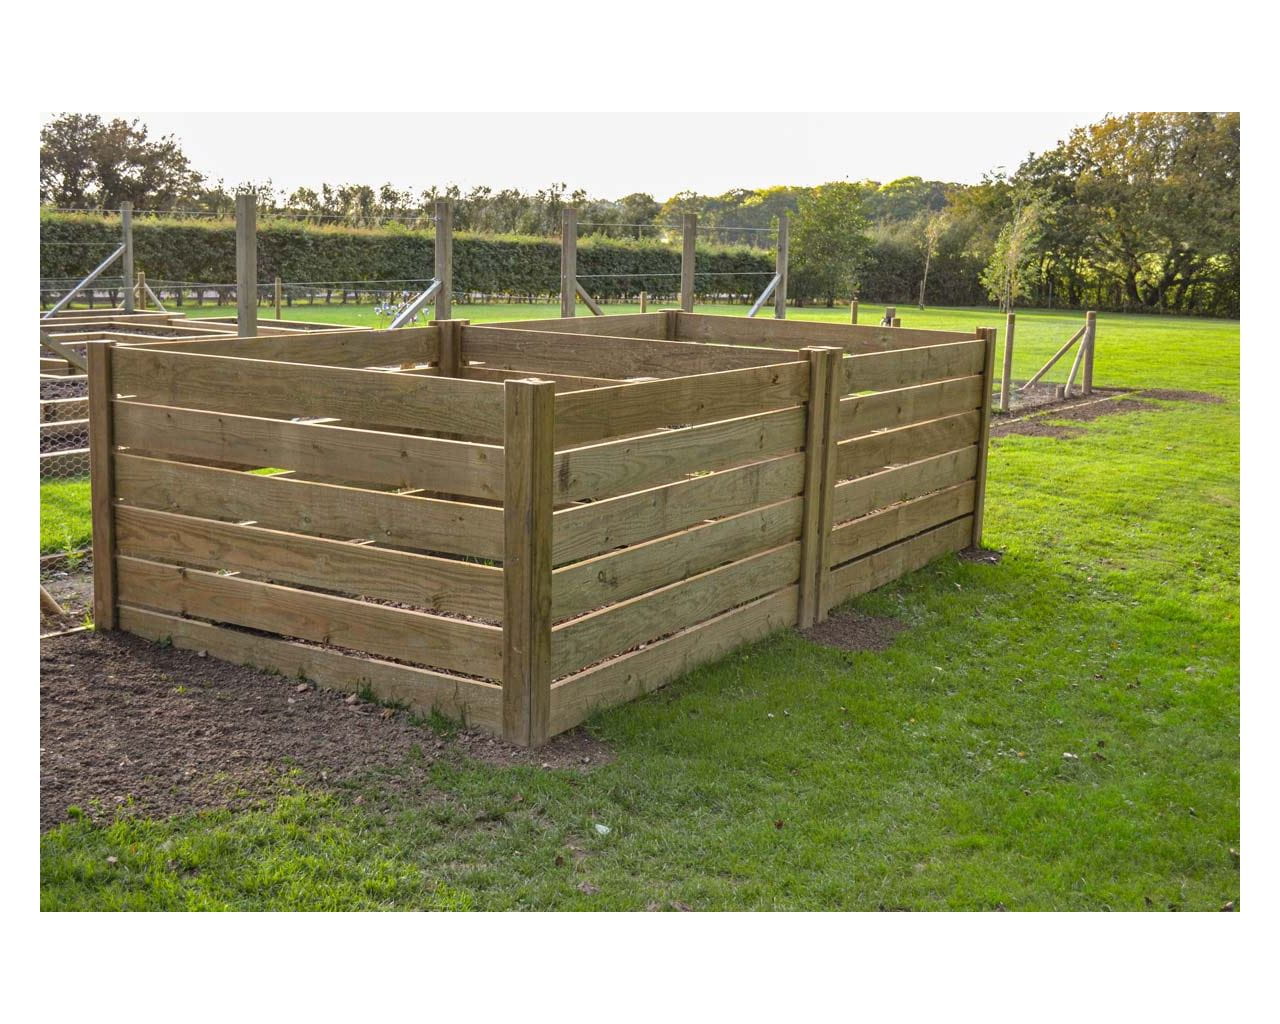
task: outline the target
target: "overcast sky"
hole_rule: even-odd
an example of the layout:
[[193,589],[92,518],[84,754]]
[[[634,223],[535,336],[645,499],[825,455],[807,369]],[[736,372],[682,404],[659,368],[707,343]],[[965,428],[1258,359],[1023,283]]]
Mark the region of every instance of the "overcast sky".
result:
[[418,189],[431,185],[514,187],[529,191],[558,181],[586,189],[592,196],[612,198],[645,191],[661,200],[685,189],[715,195],[730,188],[814,184],[841,179],[889,181],[907,175],[964,183],[978,182],[985,172],[1001,167],[1013,170],[1029,153],[1051,147],[1074,127],[1100,119],[1100,113],[975,114],[392,114],[136,113],[105,114],[141,119],[155,135],[175,134],[196,170],[230,185],[269,179],[285,193],[300,185],[356,183]]

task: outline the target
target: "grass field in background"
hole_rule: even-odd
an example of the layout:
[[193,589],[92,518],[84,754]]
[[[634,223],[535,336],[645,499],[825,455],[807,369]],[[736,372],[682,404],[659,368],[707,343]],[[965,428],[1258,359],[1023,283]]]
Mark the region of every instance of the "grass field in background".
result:
[[[1011,435],[992,442],[985,542],[1005,553],[1000,565],[965,564],[950,556],[852,603],[862,611],[898,617],[909,627],[885,653],[847,653],[817,646],[789,630],[764,639],[647,697],[594,717],[588,728],[615,750],[617,760],[587,773],[436,760],[419,790],[388,787],[376,778],[329,793],[292,781],[288,792],[253,809],[158,821],[70,822],[42,838],[42,905],[48,909],[506,909],[640,909],[677,903],[697,909],[806,909],[1215,910],[1239,897],[1239,332],[1237,323],[1106,314],[1099,318],[1096,383],[1212,391],[1222,403],[1153,402],[1147,410],[1099,418],[1069,440]],[[1019,312],[1017,375],[1025,376],[1072,332],[1079,314]],[[967,329],[1004,322],[991,310],[903,310],[905,326]],[[480,322],[491,309],[526,318],[535,306],[457,307],[454,315]],[[842,319],[845,311],[802,310],[796,316]],[[316,318],[334,320],[337,307],[316,307]]]

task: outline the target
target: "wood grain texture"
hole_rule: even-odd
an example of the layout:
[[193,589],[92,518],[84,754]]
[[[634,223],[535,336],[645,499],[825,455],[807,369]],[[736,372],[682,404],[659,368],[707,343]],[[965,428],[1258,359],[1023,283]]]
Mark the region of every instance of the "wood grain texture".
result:
[[837,485],[834,497],[834,519],[838,523],[853,519],[897,502],[908,500],[929,492],[954,485],[974,477],[977,464],[977,450],[973,444],[963,448],[888,469]]
[[315,331],[249,338],[230,336],[197,340],[179,339],[157,340],[134,347],[158,351],[174,351],[243,358],[346,367],[395,366],[407,363],[430,363],[438,360],[438,332],[434,326],[401,328],[393,331],[370,331],[354,327],[335,331]]
[[[113,392],[112,374],[115,345],[110,342],[95,342],[88,345],[88,363],[89,459],[91,490],[90,510],[91,516],[92,548],[94,555],[93,596],[94,628],[108,630],[116,628],[117,578],[115,564],[115,536],[114,517],[115,483],[113,473],[112,451],[116,442],[114,417],[111,396]],[[54,465],[42,457],[40,461],[42,475]]]
[[835,566],[908,538],[958,517],[972,513],[974,506],[975,481],[968,480],[948,488],[892,506],[848,522],[835,529],[830,542],[828,566]]
[[983,379],[981,374],[901,389],[843,398],[840,403],[838,440],[842,441],[883,429],[892,429],[976,409],[981,405]]
[[985,343],[982,339],[972,338],[966,341],[846,357],[844,363],[845,393],[893,390],[945,379],[982,374]]
[[830,594],[834,605],[877,588],[921,567],[946,553],[960,550],[968,546],[972,530],[971,517],[966,516],[890,547],[856,560],[832,572]]
[[973,529],[971,545],[976,548],[981,548],[985,506],[985,498],[993,393],[992,395],[995,355],[996,332],[994,328],[988,328],[984,330],[986,344],[983,400],[980,411],[979,434],[977,440],[976,488],[974,502]]
[[902,428],[872,434],[840,443],[837,455],[837,475],[842,481],[877,471],[887,466],[904,464],[976,443],[979,435],[981,415],[977,410],[963,413]]
[[667,337],[664,310],[649,313],[631,314],[607,314],[601,317],[583,318],[559,318],[507,321],[501,322],[500,327],[528,331],[637,338],[664,341]]
[[681,312],[677,320],[675,340],[790,349],[796,350],[813,346],[837,346],[851,355],[956,343],[974,336],[961,332],[922,330],[809,321],[751,318]]

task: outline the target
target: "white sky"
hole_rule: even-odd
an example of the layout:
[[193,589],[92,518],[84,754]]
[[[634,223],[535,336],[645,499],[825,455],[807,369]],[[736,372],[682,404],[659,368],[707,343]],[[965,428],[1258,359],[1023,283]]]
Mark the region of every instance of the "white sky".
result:
[[155,136],[175,134],[197,170],[228,185],[270,179],[284,193],[300,185],[356,183],[418,189],[431,185],[517,187],[526,191],[562,181],[595,197],[616,198],[632,192],[649,192],[660,200],[685,189],[716,195],[732,187],[760,188],[778,184],[809,185],[841,179],[887,181],[907,175],[972,184],[995,167],[1015,168],[1028,153],[1050,148],[1076,126],[1101,119],[1101,113],[656,114],[120,113],[102,115],[140,118]]

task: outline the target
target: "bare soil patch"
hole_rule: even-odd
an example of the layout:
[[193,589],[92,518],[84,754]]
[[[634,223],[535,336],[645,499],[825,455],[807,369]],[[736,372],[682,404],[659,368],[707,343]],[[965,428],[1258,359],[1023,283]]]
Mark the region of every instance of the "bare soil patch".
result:
[[1085,432],[1080,429],[1067,426],[1056,426],[1050,423],[1043,422],[1043,416],[1014,422],[994,423],[991,429],[991,437],[999,437],[1013,435],[1040,437],[1051,437],[1057,439],[1069,439],[1081,436]]
[[1221,404],[1224,400],[1222,396],[1204,392],[1170,389],[1145,389],[1140,393],[1147,398],[1165,401],[1182,401],[1206,404]]
[[970,547],[957,552],[957,558],[962,562],[974,564],[997,564],[1001,562],[1003,555],[1000,551],[993,549]]
[[584,771],[614,759],[610,749],[579,729],[562,735],[541,749],[529,751],[468,729],[446,735],[427,728],[409,714],[288,678],[154,644],[128,634],[87,632],[41,642],[41,829],[66,821],[68,806],[77,805],[93,820],[109,820],[118,813],[165,816],[218,807],[241,808],[278,794],[284,774],[297,770],[301,782],[328,787],[378,772],[381,785],[403,789],[421,787],[434,760],[475,758],[494,765],[525,764]]
[[1077,422],[1091,422],[1104,416],[1133,413],[1143,411],[1160,411],[1162,407],[1140,400],[1103,400],[1056,410],[1047,414],[1047,418]]
[[815,643],[848,651],[884,651],[892,645],[897,635],[908,628],[906,624],[894,618],[869,615],[854,611],[848,611],[830,617],[817,625],[801,631],[801,635]]

